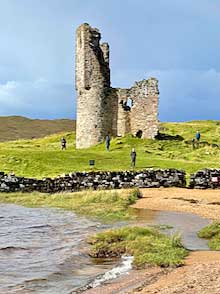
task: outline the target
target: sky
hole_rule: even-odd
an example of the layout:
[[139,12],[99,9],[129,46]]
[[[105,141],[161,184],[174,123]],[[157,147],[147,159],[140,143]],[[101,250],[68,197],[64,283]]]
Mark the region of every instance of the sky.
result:
[[102,41],[107,41],[110,46],[111,81],[113,87],[131,87],[136,81],[153,76],[159,80],[160,99],[159,108],[159,120],[164,121],[182,121],[204,119],[220,119],[220,0],[214,0],[101,0],[0,0],[0,116],[20,115],[32,118],[76,118],[76,95],[74,81],[75,53],[75,31],[81,23],[88,23],[93,27],[98,27],[102,35]]

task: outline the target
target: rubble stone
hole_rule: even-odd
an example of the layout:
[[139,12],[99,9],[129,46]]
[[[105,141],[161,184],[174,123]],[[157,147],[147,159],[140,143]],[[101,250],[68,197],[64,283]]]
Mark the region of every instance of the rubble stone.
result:
[[203,169],[205,170],[200,170],[190,176],[190,182],[189,186],[190,188],[203,189],[213,188],[212,189],[218,188],[219,190],[220,186],[220,169]]
[[185,187],[186,183],[185,177],[185,173],[183,170],[169,169],[164,170],[160,169],[152,171],[152,169],[148,169],[141,171],[131,171],[109,172],[75,172],[54,178],[45,178],[41,180],[30,178],[18,177],[14,175],[8,175],[0,172],[0,192],[31,192],[35,191],[47,193],[54,193],[66,191],[77,191],[89,189],[114,189],[138,187],[140,188],[173,187]]

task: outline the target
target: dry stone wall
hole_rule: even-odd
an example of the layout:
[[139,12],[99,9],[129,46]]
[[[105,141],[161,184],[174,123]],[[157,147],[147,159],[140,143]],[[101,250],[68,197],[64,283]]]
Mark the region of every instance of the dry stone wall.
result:
[[[108,43],[100,43],[101,36],[99,30],[91,27],[87,24],[83,24],[77,29],[76,38],[76,78],[77,102],[76,148],[87,148],[102,141],[108,133],[113,136],[123,136],[129,133],[145,138],[154,138],[158,132],[158,104],[159,98],[158,81],[154,78],[136,82],[134,86],[129,89],[112,88],[110,84],[109,49]],[[128,102],[130,99],[130,106]]]
[[204,170],[200,170],[190,176],[190,183],[188,187],[197,189],[220,188],[220,169],[202,169]]
[[0,175],[0,192],[31,192],[35,191],[47,193],[54,193],[66,191],[77,191],[89,189],[114,189],[138,187],[140,188],[171,187],[185,187],[186,183],[185,178],[185,171],[173,169],[159,170],[148,169],[142,171],[104,172],[75,172],[51,179],[52,178],[46,178],[41,180],[30,178],[19,177],[12,175],[8,175],[1,172]]
[[[158,169],[157,170],[151,169],[147,169],[142,171],[132,171],[110,172],[74,172],[54,178],[45,178],[41,180],[30,178],[19,177],[12,175],[8,175],[3,172],[0,172],[0,192],[31,192],[36,191],[46,193],[54,193],[67,191],[71,192],[89,189],[111,189],[132,188],[136,187],[141,188],[177,187],[186,188],[186,182],[185,171],[174,169],[164,169],[166,170]],[[220,188],[220,169],[204,169],[190,175],[190,179],[189,188],[196,189],[205,189],[212,188],[210,189]]]

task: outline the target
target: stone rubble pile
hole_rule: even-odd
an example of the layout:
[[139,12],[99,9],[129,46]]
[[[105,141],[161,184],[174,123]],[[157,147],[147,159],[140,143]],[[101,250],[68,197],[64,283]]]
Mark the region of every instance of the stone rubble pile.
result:
[[53,193],[65,191],[78,191],[88,189],[114,189],[138,187],[141,188],[170,187],[185,187],[186,183],[185,177],[185,173],[183,170],[171,169],[162,170],[162,169],[155,170],[151,169],[147,169],[142,171],[133,171],[111,172],[74,172],[54,178],[45,178],[41,180],[30,178],[18,177],[14,175],[8,175],[0,171],[0,192],[30,192],[37,191],[47,193]]
[[192,188],[200,189],[215,188],[220,188],[220,169],[203,169],[205,170],[200,170],[190,176],[190,182],[189,187]]

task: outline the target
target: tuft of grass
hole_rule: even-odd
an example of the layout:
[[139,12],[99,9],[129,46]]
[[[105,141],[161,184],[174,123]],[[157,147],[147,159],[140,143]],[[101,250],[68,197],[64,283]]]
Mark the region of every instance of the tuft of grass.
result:
[[133,227],[125,227],[121,228],[99,233],[89,239],[88,241],[91,245],[90,255],[96,258],[115,257],[119,257],[124,254],[126,254],[134,256],[134,266],[138,268],[144,267],[147,265],[158,265],[164,267],[168,267],[170,266],[175,267],[183,265],[183,259],[187,256],[188,252],[182,245],[180,236],[174,235],[176,236],[169,237],[161,233],[157,230],[153,228]]
[[198,232],[198,236],[201,238],[209,239],[208,246],[213,250],[220,250],[220,224],[219,222],[215,222],[203,228]]
[[173,228],[173,226],[172,225],[162,224],[160,225],[153,225],[152,227],[159,230],[168,230]]
[[43,206],[48,207],[54,207],[72,210],[79,214],[99,219],[106,222],[122,220],[127,220],[132,218],[135,216],[128,209],[129,205],[134,204],[139,197],[140,197],[140,193],[138,189],[132,189],[128,190],[123,190],[87,191],[71,193],[47,194],[40,193],[36,192],[32,193],[0,193],[0,202],[5,203],[12,203],[32,207],[39,207]]

